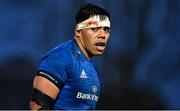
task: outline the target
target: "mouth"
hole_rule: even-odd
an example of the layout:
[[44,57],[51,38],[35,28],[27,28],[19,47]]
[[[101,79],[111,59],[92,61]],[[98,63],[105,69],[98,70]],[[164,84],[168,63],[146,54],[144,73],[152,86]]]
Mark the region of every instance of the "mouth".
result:
[[101,52],[104,51],[106,44],[103,42],[97,42],[95,45],[96,49]]

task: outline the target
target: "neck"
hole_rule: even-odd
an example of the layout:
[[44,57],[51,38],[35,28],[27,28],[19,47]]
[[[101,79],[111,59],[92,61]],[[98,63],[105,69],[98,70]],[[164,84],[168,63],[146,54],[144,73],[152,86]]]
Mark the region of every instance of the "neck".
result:
[[92,60],[93,58],[94,57],[89,54],[88,53],[84,46],[83,45],[80,39],[76,37],[75,38],[75,39],[78,45],[87,59]]

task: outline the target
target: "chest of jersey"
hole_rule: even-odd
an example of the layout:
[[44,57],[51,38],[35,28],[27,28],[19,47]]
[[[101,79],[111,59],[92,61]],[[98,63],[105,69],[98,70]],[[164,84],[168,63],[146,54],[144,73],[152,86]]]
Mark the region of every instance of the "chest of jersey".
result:
[[[71,108],[74,107],[73,108],[77,107],[78,108],[83,107],[87,107],[87,109],[94,109],[98,100],[100,91],[100,85],[98,75],[92,63],[89,61],[85,59],[83,59],[76,61],[78,60],[72,61],[72,62],[70,70],[66,71],[68,72],[68,78],[64,85],[64,86],[61,91],[60,98],[64,103],[61,102],[61,104],[65,104],[66,100],[68,104],[71,104]],[[73,103],[75,105],[73,106],[72,105]]]
[[70,76],[69,80],[69,84],[74,84],[71,86],[74,86],[73,89],[79,92],[90,93],[90,94],[94,94],[98,95],[99,93],[100,86],[99,85],[99,80],[98,75],[91,62],[90,62],[86,60],[82,60],[84,61],[80,61],[73,65],[73,69]]

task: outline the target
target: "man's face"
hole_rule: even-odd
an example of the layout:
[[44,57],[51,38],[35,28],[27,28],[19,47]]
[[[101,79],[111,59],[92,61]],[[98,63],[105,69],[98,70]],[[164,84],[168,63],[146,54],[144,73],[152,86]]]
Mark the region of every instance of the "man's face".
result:
[[85,49],[90,56],[95,56],[102,55],[106,47],[108,39],[109,39],[110,31],[111,30],[107,27],[97,27],[95,28],[89,28],[83,29],[78,32],[80,36],[79,35],[82,44]]

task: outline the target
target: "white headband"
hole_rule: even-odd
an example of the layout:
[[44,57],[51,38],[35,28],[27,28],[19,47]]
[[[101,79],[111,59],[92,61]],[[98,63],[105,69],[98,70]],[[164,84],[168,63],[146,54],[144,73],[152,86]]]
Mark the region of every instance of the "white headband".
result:
[[89,28],[104,27],[110,27],[110,21],[108,17],[104,17],[106,18],[104,20],[100,20],[100,16],[98,15],[94,15],[96,16],[93,16],[86,20],[78,24],[77,23],[76,30],[80,30],[85,28]]

